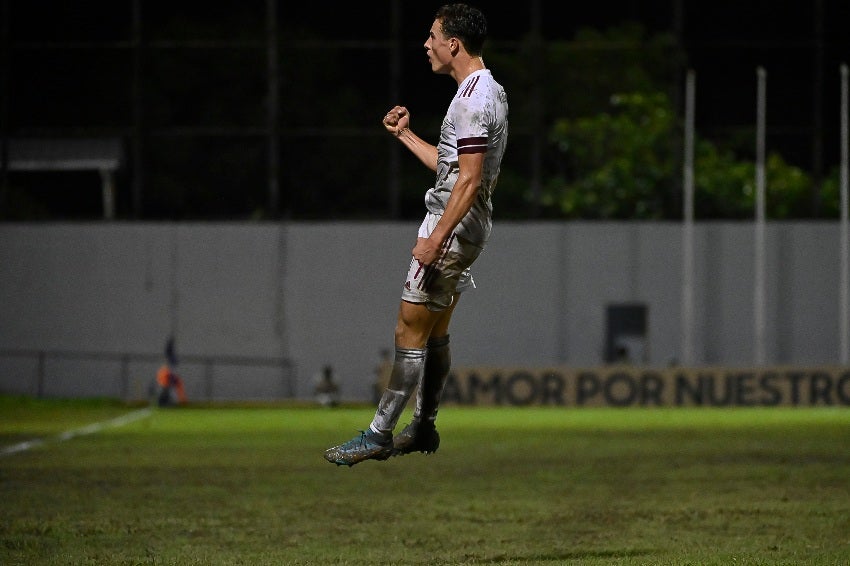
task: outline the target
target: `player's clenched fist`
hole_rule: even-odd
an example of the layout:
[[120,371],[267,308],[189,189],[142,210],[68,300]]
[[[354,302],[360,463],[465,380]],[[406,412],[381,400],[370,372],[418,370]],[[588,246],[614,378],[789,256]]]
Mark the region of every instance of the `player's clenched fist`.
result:
[[398,135],[401,130],[409,127],[409,114],[406,108],[401,106],[395,106],[384,116],[383,123],[388,132],[392,133],[394,135]]

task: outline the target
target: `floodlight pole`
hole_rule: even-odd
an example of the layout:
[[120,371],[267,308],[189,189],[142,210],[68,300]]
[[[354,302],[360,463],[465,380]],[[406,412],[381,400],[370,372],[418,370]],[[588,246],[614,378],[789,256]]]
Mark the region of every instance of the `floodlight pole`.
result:
[[[400,100],[400,85],[402,78],[402,55],[403,47],[401,29],[403,14],[403,7],[400,0],[393,0],[391,4],[391,28],[392,42],[389,54],[389,87],[388,91],[389,99],[395,105]],[[389,154],[387,185],[387,213],[389,218],[395,220],[400,217],[400,202],[402,170],[401,153],[402,146],[394,140],[388,138],[386,142]]]
[[765,364],[765,259],[764,255],[765,237],[765,149],[766,95],[766,70],[762,67],[757,67],[757,114],[756,159],[755,181],[756,185],[754,259],[754,362],[757,367]]
[[850,359],[850,315],[848,311],[850,307],[850,247],[848,221],[848,180],[849,175],[848,170],[848,147],[850,143],[848,136],[848,68],[847,64],[842,64],[840,68],[841,82],[841,144],[840,183],[841,216],[840,225],[840,247],[841,259],[839,309],[840,323],[840,355],[841,363],[846,365]]
[[682,253],[682,309],[681,328],[682,344],[681,363],[686,366],[693,365],[693,342],[694,320],[693,294],[694,278],[693,227],[694,219],[694,138],[695,104],[695,74],[694,70],[688,70],[686,77],[685,94],[685,113],[683,187],[684,196],[683,200]]
[[144,160],[143,145],[144,141],[143,130],[145,118],[143,114],[143,88],[142,83],[144,79],[142,71],[142,51],[143,45],[141,5],[142,0],[132,0],[132,38],[133,54],[132,77],[132,104],[133,122],[131,138],[132,164],[132,216],[137,219],[142,218],[144,214],[143,206],[144,178],[145,165]]
[[266,37],[268,96],[267,119],[267,136],[268,140],[267,159],[268,191],[268,217],[277,218],[280,212],[280,188],[279,175],[280,171],[279,158],[280,145],[279,126],[279,88],[277,10],[277,0],[267,0],[266,11]]

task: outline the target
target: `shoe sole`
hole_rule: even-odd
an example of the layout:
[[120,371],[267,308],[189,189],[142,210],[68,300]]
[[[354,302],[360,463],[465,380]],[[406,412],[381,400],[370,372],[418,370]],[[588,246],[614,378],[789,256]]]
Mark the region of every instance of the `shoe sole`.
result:
[[431,439],[430,446],[424,447],[414,445],[406,449],[402,448],[393,447],[392,455],[393,457],[418,452],[426,455],[435,453],[439,447],[440,441],[439,433],[434,430],[434,435]]
[[391,449],[382,453],[376,453],[354,460],[348,460],[340,458],[334,459],[329,459],[326,455],[325,459],[331,463],[335,464],[340,467],[344,465],[350,467],[361,462],[368,460],[384,461],[390,458],[393,454],[393,450]]

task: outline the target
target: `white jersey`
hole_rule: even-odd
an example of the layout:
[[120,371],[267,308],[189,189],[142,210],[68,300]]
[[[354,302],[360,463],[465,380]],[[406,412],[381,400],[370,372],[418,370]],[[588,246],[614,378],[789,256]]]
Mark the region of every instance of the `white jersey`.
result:
[[488,68],[470,74],[459,87],[442,123],[438,151],[436,186],[426,191],[425,202],[427,210],[435,214],[442,215],[459,174],[458,155],[465,153],[485,153],[481,186],[476,199],[468,213],[456,227],[455,233],[472,243],[483,247],[489,236],[492,224],[492,204],[491,197],[497,181],[508,135],[508,106],[506,93],[501,85],[495,81]]

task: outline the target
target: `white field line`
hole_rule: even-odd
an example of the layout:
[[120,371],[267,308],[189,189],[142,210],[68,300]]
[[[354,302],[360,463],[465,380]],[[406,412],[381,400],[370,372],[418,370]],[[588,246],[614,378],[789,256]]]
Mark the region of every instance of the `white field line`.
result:
[[119,427],[151,415],[151,408],[143,408],[109,420],[95,423],[76,429],[63,432],[51,439],[35,439],[7,446],[0,447],[0,456],[4,456],[28,450],[42,445],[52,441],[59,442],[66,441],[78,436],[82,436],[96,433],[108,428]]

